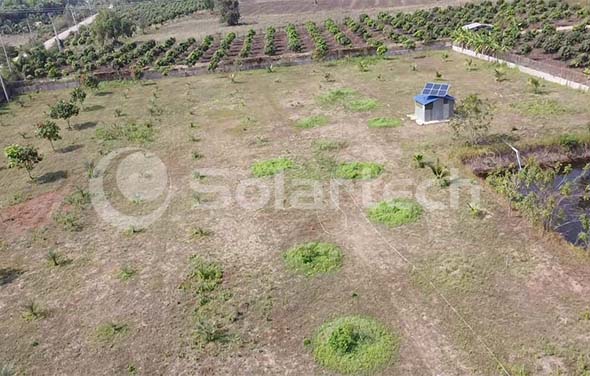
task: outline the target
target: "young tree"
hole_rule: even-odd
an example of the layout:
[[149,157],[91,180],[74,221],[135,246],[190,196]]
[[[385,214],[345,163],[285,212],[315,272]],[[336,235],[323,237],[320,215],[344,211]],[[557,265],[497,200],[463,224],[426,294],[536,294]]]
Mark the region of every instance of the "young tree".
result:
[[70,122],[70,118],[79,114],[79,107],[75,103],[67,101],[61,100],[55,104],[50,110],[50,117],[53,119],[62,119],[66,121],[68,129],[72,129]]
[[80,77],[80,84],[87,88],[91,90],[95,90],[98,89],[99,83],[99,81],[97,77],[91,74],[86,76],[86,75]]
[[468,144],[474,145],[483,142],[488,133],[490,125],[493,119],[493,108],[491,104],[479,98],[477,94],[471,94],[465,98],[462,102],[458,104],[455,110],[455,114],[450,123],[450,125],[454,132],[456,137],[463,140]]
[[534,77],[530,77],[528,80],[528,83],[532,90],[534,94],[541,94],[542,92],[542,84],[540,80]]
[[121,17],[119,14],[112,10],[108,9],[102,9],[99,13],[94,22],[92,28],[93,34],[97,42],[104,45],[107,41],[112,40],[116,42],[122,37],[130,37],[133,33],[135,26],[129,21]]
[[239,5],[239,0],[220,0],[219,3],[222,22],[227,23],[227,25],[231,26],[238,25],[240,16]]
[[39,123],[37,126],[36,136],[39,138],[45,139],[49,141],[53,150],[55,151],[54,147],[53,142],[61,139],[59,126],[53,121],[47,120],[47,121]]
[[39,154],[37,149],[31,146],[23,146],[14,144],[9,146],[4,149],[4,153],[8,161],[8,168],[24,168],[27,172],[32,181],[34,179],[31,172],[36,164],[42,161],[43,157]]
[[86,92],[81,88],[79,87],[73,90],[71,94],[71,102],[75,103],[77,102],[82,106],[87,96]]

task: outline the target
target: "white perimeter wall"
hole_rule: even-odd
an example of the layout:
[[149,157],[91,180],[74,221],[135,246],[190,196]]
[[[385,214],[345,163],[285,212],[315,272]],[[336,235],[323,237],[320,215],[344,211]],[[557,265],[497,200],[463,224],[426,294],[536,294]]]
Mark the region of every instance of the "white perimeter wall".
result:
[[453,45],[452,49],[456,52],[490,62],[495,62],[505,64],[511,68],[515,68],[522,72],[532,76],[538,77],[550,82],[556,83],[574,89],[586,92],[590,91],[590,86],[586,85],[549,74],[549,73],[544,72],[520,65],[500,59],[491,56],[478,53],[468,49]]

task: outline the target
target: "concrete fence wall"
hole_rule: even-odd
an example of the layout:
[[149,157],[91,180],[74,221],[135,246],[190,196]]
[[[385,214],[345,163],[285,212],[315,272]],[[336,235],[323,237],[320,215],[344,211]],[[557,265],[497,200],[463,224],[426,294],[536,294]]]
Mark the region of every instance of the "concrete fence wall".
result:
[[[547,64],[543,64],[534,60],[511,54],[502,55],[504,59],[478,53],[474,51],[459,46],[453,45],[452,49],[456,52],[460,53],[486,61],[504,64],[511,68],[515,68],[524,73],[533,76],[574,89],[586,92],[590,91],[590,83],[585,77],[576,75],[577,72],[559,72],[559,68],[553,67]],[[578,80],[571,80],[572,76]]]

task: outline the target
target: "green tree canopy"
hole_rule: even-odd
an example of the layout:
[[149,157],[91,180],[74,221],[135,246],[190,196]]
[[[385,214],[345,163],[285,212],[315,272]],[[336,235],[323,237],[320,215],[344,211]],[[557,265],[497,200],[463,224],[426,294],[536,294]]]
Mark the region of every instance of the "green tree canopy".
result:
[[34,179],[31,172],[36,164],[42,161],[43,157],[39,154],[37,149],[31,146],[23,146],[16,144],[14,144],[9,146],[4,149],[4,154],[8,161],[8,168],[24,168],[27,172],[29,176],[32,180]]
[[103,44],[110,40],[116,41],[122,37],[128,37],[132,35],[135,28],[135,25],[129,21],[123,18],[113,10],[103,9],[99,13],[92,26],[92,31],[97,42]]

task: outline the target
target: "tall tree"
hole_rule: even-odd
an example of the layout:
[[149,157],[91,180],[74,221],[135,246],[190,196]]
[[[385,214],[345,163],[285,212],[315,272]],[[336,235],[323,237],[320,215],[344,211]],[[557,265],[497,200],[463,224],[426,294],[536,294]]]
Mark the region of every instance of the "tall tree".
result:
[[238,0],[219,0],[220,10],[222,22],[226,23],[227,25],[231,26],[238,25],[240,17],[239,2]]
[[116,42],[120,37],[130,37],[133,33],[135,25],[122,17],[114,11],[109,9],[102,9],[99,13],[94,22],[92,27],[92,31],[97,42],[101,44],[105,44],[105,42],[112,40]]

